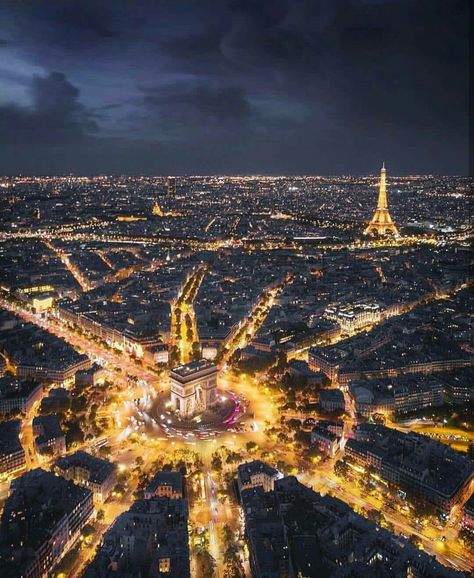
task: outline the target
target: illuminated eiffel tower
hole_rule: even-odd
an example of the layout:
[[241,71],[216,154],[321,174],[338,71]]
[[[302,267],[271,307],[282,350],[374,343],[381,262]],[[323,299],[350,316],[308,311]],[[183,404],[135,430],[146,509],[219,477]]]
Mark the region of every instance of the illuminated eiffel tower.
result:
[[389,235],[394,236],[399,236],[399,233],[390,215],[388,208],[386,188],[386,171],[384,163],[381,170],[379,194],[377,206],[375,213],[370,222],[364,231],[364,235],[379,236],[385,236]]

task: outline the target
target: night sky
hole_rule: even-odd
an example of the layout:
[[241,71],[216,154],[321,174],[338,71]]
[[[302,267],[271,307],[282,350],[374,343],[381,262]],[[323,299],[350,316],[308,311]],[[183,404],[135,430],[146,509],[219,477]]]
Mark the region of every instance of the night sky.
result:
[[468,170],[468,0],[258,0],[248,1],[76,0],[0,0],[0,173],[74,174],[361,174],[377,172],[384,159],[390,174],[466,174]]

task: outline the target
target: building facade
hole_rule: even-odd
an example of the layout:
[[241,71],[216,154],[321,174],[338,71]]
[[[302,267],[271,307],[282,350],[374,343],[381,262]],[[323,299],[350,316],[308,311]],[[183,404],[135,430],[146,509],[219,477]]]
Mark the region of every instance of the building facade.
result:
[[10,413],[15,410],[18,410],[24,414],[28,414],[33,406],[33,404],[41,399],[43,392],[43,388],[41,384],[30,382],[24,382],[15,377],[4,377],[0,379],[0,414],[5,415]]
[[460,504],[471,494],[474,481],[474,465],[470,459],[447,446],[415,432],[405,433],[381,425],[359,424],[355,431],[355,439],[349,439],[345,446],[345,455],[363,466],[372,466],[384,479],[399,485],[407,491],[413,492],[442,511],[448,513],[455,504]]
[[79,539],[81,530],[91,517],[94,511],[92,493],[88,490],[77,486],[73,483],[39,468],[30,471],[12,482],[10,495],[5,504],[1,520],[2,535],[11,550],[13,562],[16,566],[16,574],[9,574],[24,578],[43,578],[50,575],[53,568]]
[[40,453],[49,453],[53,455],[60,455],[66,452],[66,442],[65,435],[61,428],[61,422],[58,414],[49,414],[51,415],[38,416],[33,419],[33,434],[35,437],[35,449]]
[[275,481],[279,476],[278,471],[259,460],[254,460],[254,461],[241,464],[238,468],[238,474],[237,481],[240,494],[244,489],[247,489],[262,486],[265,492],[273,490]]
[[144,499],[151,499],[155,497],[164,497],[170,499],[180,499],[185,497],[184,480],[181,473],[174,471],[159,471],[144,491]]
[[169,499],[162,497],[154,497],[150,499],[136,500],[128,511],[121,514],[105,534],[96,555],[84,573],[84,578],[105,578],[116,575],[122,577],[141,576],[153,578],[190,578],[190,559],[188,533],[188,505],[185,499]]
[[0,476],[8,476],[16,472],[20,471],[26,466],[25,453],[19,438],[21,427],[21,423],[19,419],[0,423]]
[[90,489],[93,493],[95,502],[101,504],[107,499],[115,484],[116,478],[116,466],[110,462],[87,453],[83,451],[78,451],[73,454],[59,458],[55,464],[54,471],[66,479],[72,481],[78,485]]

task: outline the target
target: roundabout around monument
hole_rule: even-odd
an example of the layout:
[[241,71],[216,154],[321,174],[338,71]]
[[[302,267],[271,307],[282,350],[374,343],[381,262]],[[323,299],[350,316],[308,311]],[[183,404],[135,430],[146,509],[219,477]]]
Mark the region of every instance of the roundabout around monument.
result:
[[244,426],[242,422],[247,415],[249,405],[246,399],[229,390],[217,390],[217,402],[215,406],[186,419],[179,415],[177,411],[172,409],[169,390],[165,389],[152,398],[148,397],[134,402],[134,414],[131,418],[132,426],[141,426],[154,435],[164,435],[169,438],[181,438],[185,441],[193,441],[211,439],[225,433],[243,431]]

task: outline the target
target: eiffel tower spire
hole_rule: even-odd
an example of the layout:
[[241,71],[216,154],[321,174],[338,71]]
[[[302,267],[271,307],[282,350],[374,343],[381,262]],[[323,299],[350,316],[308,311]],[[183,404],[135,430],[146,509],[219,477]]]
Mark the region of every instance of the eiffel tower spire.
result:
[[364,231],[364,235],[381,236],[385,236],[390,235],[395,236],[399,236],[399,233],[389,213],[386,189],[386,172],[385,165],[384,162],[381,171],[379,193],[376,211],[370,222]]

